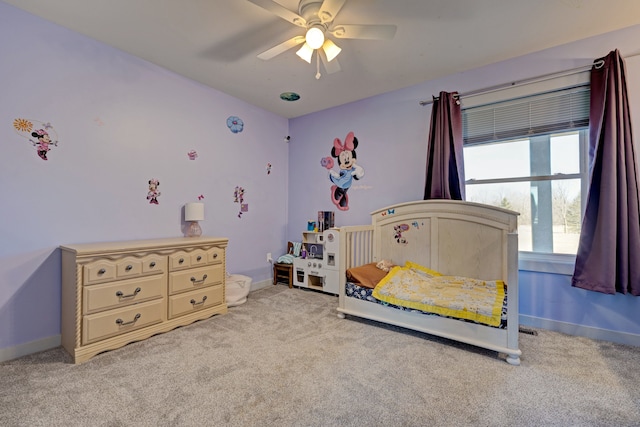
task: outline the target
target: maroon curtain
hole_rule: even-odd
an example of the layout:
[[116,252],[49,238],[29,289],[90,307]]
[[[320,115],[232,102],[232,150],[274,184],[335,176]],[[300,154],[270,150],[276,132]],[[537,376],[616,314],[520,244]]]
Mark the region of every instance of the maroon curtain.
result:
[[428,148],[424,199],[450,199],[465,200],[462,124],[462,119],[460,103],[457,98],[457,92],[450,93],[440,92],[438,99],[434,99],[432,110]]
[[590,185],[572,283],[574,287],[610,294],[618,293],[640,295],[640,213],[637,167],[632,138],[631,120],[626,85],[625,62],[616,49],[604,58],[595,61],[591,71],[590,138],[589,143]]

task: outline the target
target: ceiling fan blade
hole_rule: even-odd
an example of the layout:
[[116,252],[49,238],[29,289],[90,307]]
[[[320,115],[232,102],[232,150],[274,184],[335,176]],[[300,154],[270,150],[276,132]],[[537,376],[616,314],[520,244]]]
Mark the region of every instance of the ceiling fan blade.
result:
[[247,0],[250,2],[260,7],[295,25],[306,28],[306,20],[302,17],[296,13],[291,11],[272,0]]
[[332,22],[343,6],[347,0],[324,0],[318,12],[318,16],[320,17],[322,23]]
[[387,40],[393,39],[397,29],[397,25],[352,25],[347,24],[343,25],[337,25],[331,28],[329,31],[332,35],[338,38],[355,39]]
[[304,36],[296,36],[265,51],[259,54],[257,58],[264,60],[268,60],[306,41]]
[[341,67],[336,57],[332,61],[328,61],[325,52],[321,50],[323,49],[318,49],[317,52],[324,66],[324,67],[328,74],[333,74],[333,73],[341,71]]

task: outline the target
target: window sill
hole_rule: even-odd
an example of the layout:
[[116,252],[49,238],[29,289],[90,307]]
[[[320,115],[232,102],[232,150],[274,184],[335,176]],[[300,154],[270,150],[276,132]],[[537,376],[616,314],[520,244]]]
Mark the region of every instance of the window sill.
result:
[[574,272],[575,260],[576,256],[567,254],[546,254],[530,252],[519,252],[519,270],[564,275],[572,276]]

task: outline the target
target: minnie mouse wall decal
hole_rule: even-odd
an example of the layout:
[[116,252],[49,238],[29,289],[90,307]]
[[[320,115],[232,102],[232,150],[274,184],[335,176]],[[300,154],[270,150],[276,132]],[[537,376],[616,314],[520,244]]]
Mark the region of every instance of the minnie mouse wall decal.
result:
[[20,118],[14,120],[13,125],[16,132],[21,136],[29,140],[29,141],[36,150],[38,156],[43,160],[48,161],[47,153],[51,150],[52,146],[58,146],[57,134],[50,123],[46,123],[35,120]]
[[150,204],[153,204],[158,205],[159,203],[157,199],[161,194],[158,190],[158,187],[160,184],[158,180],[154,178],[153,178],[148,181],[148,192],[147,197],[146,197]]
[[329,171],[329,179],[334,184],[331,188],[331,199],[338,209],[344,211],[349,210],[349,202],[347,192],[351,186],[354,179],[359,181],[364,175],[364,169],[360,166],[356,164],[357,155],[355,150],[359,143],[353,132],[347,134],[344,144],[339,138],[335,138],[331,153],[331,157],[337,160],[339,171],[332,170],[333,162],[323,162]]

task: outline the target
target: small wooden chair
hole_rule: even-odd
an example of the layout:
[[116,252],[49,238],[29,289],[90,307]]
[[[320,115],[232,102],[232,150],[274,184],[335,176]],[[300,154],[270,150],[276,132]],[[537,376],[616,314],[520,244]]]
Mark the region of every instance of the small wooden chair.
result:
[[[293,287],[293,264],[279,263],[273,263],[273,285],[275,285],[279,282],[287,283],[290,289]],[[293,251],[293,243],[288,241],[287,252],[290,255]]]

